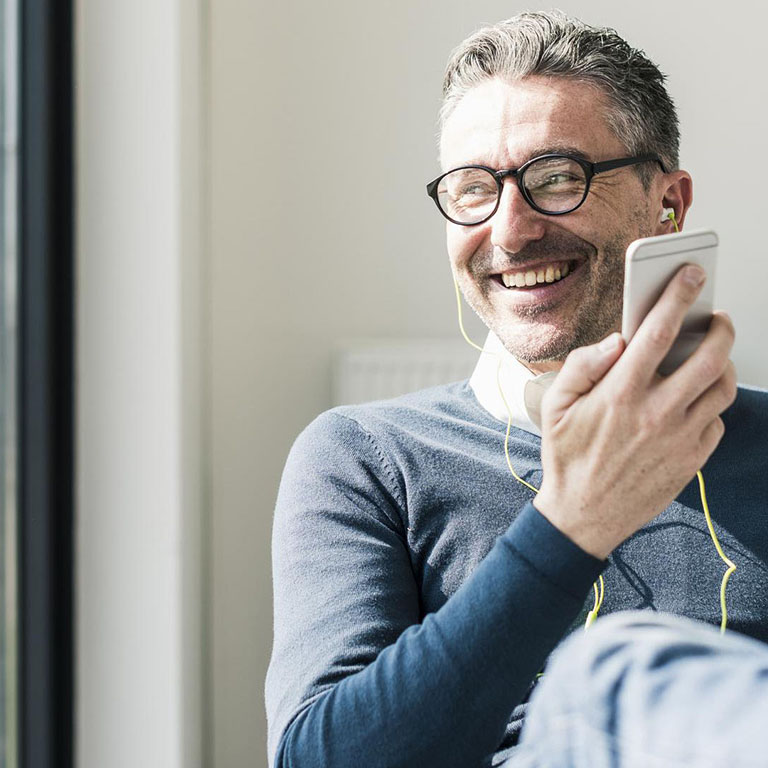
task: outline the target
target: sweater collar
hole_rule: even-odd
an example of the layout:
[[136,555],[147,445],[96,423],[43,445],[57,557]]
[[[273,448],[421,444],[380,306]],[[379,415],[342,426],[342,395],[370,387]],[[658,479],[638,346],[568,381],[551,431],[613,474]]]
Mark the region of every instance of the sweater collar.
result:
[[[538,409],[542,395],[554,375],[550,374],[537,375],[530,371],[509,352],[493,332],[489,333],[469,383],[479,403],[495,418],[506,423],[511,410],[513,426],[540,437],[541,432],[537,424],[539,420]],[[509,412],[504,402],[505,397],[509,408]],[[504,396],[499,390],[499,383]]]

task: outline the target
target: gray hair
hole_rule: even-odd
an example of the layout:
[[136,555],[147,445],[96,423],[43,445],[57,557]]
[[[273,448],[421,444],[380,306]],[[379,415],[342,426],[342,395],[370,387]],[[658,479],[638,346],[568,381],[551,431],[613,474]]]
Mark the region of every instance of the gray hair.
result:
[[[453,51],[447,66],[443,84],[443,101],[439,116],[440,134],[452,110],[470,89],[491,78],[498,77],[511,81],[534,75],[570,78],[598,87],[607,99],[606,119],[612,131],[632,155],[653,154],[660,156],[667,172],[679,168],[679,128],[675,106],[664,85],[665,76],[643,51],[633,48],[612,29],[590,26],[559,11],[545,12],[527,12],[476,31]],[[646,164],[635,167],[647,189],[653,169]]]

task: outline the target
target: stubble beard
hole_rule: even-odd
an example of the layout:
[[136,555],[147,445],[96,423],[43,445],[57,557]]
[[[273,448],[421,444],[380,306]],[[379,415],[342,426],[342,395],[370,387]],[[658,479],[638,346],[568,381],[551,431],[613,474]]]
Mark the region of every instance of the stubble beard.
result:
[[[644,223],[644,212],[637,211],[625,232],[616,234],[602,245],[600,255],[594,246],[572,235],[565,237],[559,235],[534,244],[516,257],[523,263],[547,253],[557,254],[561,258],[563,253],[577,254],[584,259],[579,270],[589,270],[590,274],[581,275],[583,295],[576,298],[576,306],[567,317],[558,316],[556,324],[549,324],[546,319],[547,310],[535,306],[518,309],[513,316],[503,316],[490,300],[491,289],[486,280],[473,280],[471,290],[466,290],[467,286],[462,286],[466,300],[484,324],[497,336],[508,351],[521,362],[535,364],[563,361],[572,349],[597,343],[612,332],[620,330],[623,305],[624,260],[627,246],[632,240],[650,235]],[[481,274],[485,265],[478,263],[473,271]]]

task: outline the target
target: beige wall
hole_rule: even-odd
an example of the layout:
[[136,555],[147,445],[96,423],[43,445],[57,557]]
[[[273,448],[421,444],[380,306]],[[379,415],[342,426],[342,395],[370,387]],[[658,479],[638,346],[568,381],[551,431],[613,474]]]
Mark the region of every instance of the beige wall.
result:
[[[437,173],[433,135],[443,66],[450,49],[478,24],[506,17],[521,8],[506,1],[422,0],[257,3],[249,0],[210,0],[210,192],[212,331],[212,658],[215,768],[265,765],[265,733],[262,686],[271,643],[270,527],[277,482],[287,450],[298,431],[329,403],[331,350],[336,339],[362,336],[454,336],[454,309],[441,224],[423,185]],[[735,353],[742,379],[768,386],[768,360],[759,353],[764,317],[762,290],[768,276],[768,255],[758,227],[765,208],[766,153],[745,164],[744,149],[761,148],[767,119],[760,24],[749,21],[754,8],[744,0],[724,14],[710,14],[696,1],[628,3],[585,1],[558,4],[594,23],[609,23],[650,54],[670,75],[670,87],[679,104],[683,123],[683,161],[696,177],[696,203],[690,226],[716,226],[723,242],[717,302],[731,311],[741,332]]]

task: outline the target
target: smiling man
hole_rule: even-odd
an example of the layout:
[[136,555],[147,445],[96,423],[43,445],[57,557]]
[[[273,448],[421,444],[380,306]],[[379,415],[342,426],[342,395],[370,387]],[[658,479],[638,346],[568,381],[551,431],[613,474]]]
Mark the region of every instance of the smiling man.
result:
[[660,610],[715,624],[720,622],[720,568],[699,503],[695,474],[704,465],[718,537],[740,567],[729,588],[729,626],[768,640],[768,543],[762,510],[768,494],[765,392],[738,388],[729,358],[734,329],[725,313],[715,313],[706,339],[686,363],[666,380],[655,374],[703,283],[702,271],[685,267],[675,276],[628,346],[620,337],[624,252],[633,239],[672,231],[671,209],[682,227],[692,199],[691,177],[678,167],[678,129],[674,108],[655,65],[610,30],[593,28],[557,13],[521,15],[475,33],[453,53],[444,82],[440,148],[442,172],[427,188],[446,222],[450,264],[464,296],[490,330],[472,379],[379,403],[334,409],[317,418],[298,438],[289,456],[278,497],[274,531],[275,640],[266,686],[271,766],[488,766],[514,760],[528,700],[547,658],[565,636],[597,615],[592,596],[596,579],[605,582],[600,615],[636,607]]
[[[449,91],[443,115],[441,158],[443,167],[451,170],[436,184],[438,202],[461,226],[448,226],[448,248],[454,271],[465,296],[481,318],[515,357],[536,371],[557,370],[570,350],[599,341],[621,324],[624,253],[631,240],[671,230],[672,223],[659,224],[663,204],[675,208],[681,223],[691,201],[690,175],[682,171],[664,174],[660,156],[645,152],[643,159],[627,158],[627,149],[606,120],[612,107],[597,86],[574,78],[533,75],[512,82],[497,76],[478,84],[457,100]],[[516,178],[503,178],[501,191],[491,169],[517,169]],[[676,154],[676,127],[673,122],[666,153]],[[628,163],[616,168],[601,169],[616,160]],[[642,178],[636,171],[639,164],[645,165]]]

